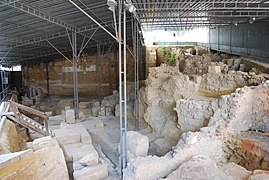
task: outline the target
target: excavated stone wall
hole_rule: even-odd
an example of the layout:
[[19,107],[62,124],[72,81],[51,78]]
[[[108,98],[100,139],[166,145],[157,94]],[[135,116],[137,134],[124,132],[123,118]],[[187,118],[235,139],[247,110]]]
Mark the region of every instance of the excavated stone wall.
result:
[[[268,98],[266,98],[262,106],[255,107],[256,103],[263,99],[264,94],[268,95],[269,85],[269,81],[267,81],[258,86],[238,88],[235,92],[229,95],[225,95],[218,99],[214,113],[209,120],[208,127],[201,128],[199,132],[192,132],[184,133],[176,146],[168,153],[164,156],[161,157],[151,156],[135,158],[130,161],[127,167],[124,171],[124,179],[158,179],[166,177],[183,164],[193,158],[196,159],[198,154],[203,160],[208,158],[214,161],[218,167],[227,163],[228,159],[227,159],[231,152],[228,149],[227,145],[230,140],[231,139],[242,131],[247,131],[254,127],[260,117],[256,115],[260,113],[264,114],[264,110],[268,111]],[[232,170],[227,170],[225,176],[227,179],[231,179]],[[269,119],[269,114],[265,115],[265,119]],[[252,113],[254,108],[257,113]],[[247,177],[252,173],[247,173]],[[252,174],[256,174],[255,170]],[[215,174],[218,171],[214,171]],[[175,171],[174,174],[178,172]]]
[[[58,60],[60,61],[49,62],[49,89],[51,95],[73,95],[73,67],[71,63],[67,60]],[[97,55],[92,55],[90,56],[81,57],[78,62],[78,88],[80,96],[96,96],[98,93],[98,68]],[[110,69],[110,73],[111,83],[109,79],[108,57],[107,53],[101,55],[100,61],[101,63],[101,81],[102,95],[104,96],[109,95],[109,83],[113,84],[112,85],[112,90],[117,89],[118,79],[118,61],[117,54],[113,52],[110,57],[111,64]],[[41,88],[43,92],[47,92],[46,65],[42,63],[38,64],[31,64],[29,68],[29,75],[30,85],[35,86],[35,85]],[[130,81],[134,81],[134,62],[133,58],[129,52],[127,52],[127,79]],[[22,69],[24,85],[26,85],[26,66],[24,65]]]

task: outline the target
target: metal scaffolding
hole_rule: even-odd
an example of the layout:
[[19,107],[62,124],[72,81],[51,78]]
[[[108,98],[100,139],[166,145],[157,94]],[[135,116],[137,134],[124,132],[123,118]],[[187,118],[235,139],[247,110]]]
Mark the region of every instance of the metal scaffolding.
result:
[[74,107],[75,119],[78,120],[79,118],[78,100],[78,85],[77,68],[77,63],[78,59],[77,52],[77,37],[75,29],[73,32],[72,30],[72,41],[73,57],[73,72],[74,88]]

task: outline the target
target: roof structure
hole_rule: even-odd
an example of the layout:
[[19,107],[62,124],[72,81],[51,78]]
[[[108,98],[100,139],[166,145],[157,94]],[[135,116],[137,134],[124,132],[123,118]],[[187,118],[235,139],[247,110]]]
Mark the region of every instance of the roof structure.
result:
[[[62,57],[59,51],[68,56],[72,56],[72,49],[70,45],[71,32],[75,30],[77,34],[78,47],[91,39],[83,52],[88,53],[96,51],[97,44],[106,45],[110,46],[115,40],[88,17],[78,9],[68,0],[0,0],[0,64],[8,66],[22,64],[26,62],[36,62],[41,61],[54,60]],[[131,0],[136,9],[135,16],[143,28],[151,30],[156,29],[172,29],[177,30],[188,29],[196,27],[211,27],[248,22],[268,20],[269,12],[269,1],[263,0],[174,0],[170,1],[164,0]],[[112,12],[108,10],[107,0],[73,0],[77,5],[85,11],[110,32],[115,34]],[[127,26],[128,44],[132,45],[132,24],[133,18],[129,12],[127,19]]]
[[136,6],[136,10],[144,29],[186,29],[197,27],[214,27],[218,26],[232,24],[230,23],[237,24],[247,22],[251,22],[257,20],[263,20],[269,16],[269,0],[174,0],[170,1],[162,0],[133,0],[133,4]]
[[[70,44],[71,34],[75,29],[77,35],[78,47],[83,46],[90,38],[90,40],[83,52],[88,53],[97,51],[97,44],[106,45],[110,46],[115,40],[88,17],[67,0],[0,0],[0,61],[2,65],[10,65],[21,64],[27,62],[33,62],[58,59],[59,58],[63,58],[59,51],[63,54],[69,57],[72,57],[72,49]],[[96,1],[94,0],[76,0],[75,3],[109,31],[113,34],[115,34],[112,11],[108,10],[107,1],[103,0]],[[128,38],[131,39],[131,14],[127,14],[127,30]]]

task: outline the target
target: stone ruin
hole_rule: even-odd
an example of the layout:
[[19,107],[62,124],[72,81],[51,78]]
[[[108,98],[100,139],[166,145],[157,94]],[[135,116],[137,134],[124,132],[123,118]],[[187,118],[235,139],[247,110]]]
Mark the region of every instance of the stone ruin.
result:
[[[135,119],[134,112],[135,107],[134,86],[132,82],[127,82],[127,115],[128,119],[127,146],[127,166],[123,172],[123,179],[129,180],[136,179],[146,180],[153,179],[224,179],[258,179],[263,180],[268,179],[269,159],[268,135],[269,131],[269,77],[258,65],[254,67],[253,61],[245,58],[221,54],[207,53],[203,50],[197,49],[195,51],[190,49],[184,50],[177,49],[175,64],[164,63],[157,67],[149,67],[149,74],[144,86],[139,91],[138,102],[140,130],[135,130],[134,123]],[[44,178],[45,173],[50,177],[65,179],[73,178],[77,180],[88,179],[120,179],[119,161],[119,94],[116,90],[109,96],[105,97],[101,100],[93,99],[79,101],[79,121],[74,120],[73,99],[66,99],[56,98],[52,104],[47,103],[27,104],[44,110],[49,117],[49,126],[54,134],[54,137],[33,138],[33,142],[26,143],[26,135],[17,131],[14,124],[7,119],[1,132],[0,145],[1,154],[11,153],[10,158],[2,162],[0,172],[23,162],[33,162],[32,157],[41,162],[34,165],[28,164],[31,170],[36,168],[42,169],[41,163],[45,163],[43,172],[32,177],[36,179]],[[16,166],[18,171],[12,174],[0,174],[0,179],[13,178],[19,175],[24,177],[30,172],[21,166]],[[50,158],[46,159],[46,154],[51,154]]]

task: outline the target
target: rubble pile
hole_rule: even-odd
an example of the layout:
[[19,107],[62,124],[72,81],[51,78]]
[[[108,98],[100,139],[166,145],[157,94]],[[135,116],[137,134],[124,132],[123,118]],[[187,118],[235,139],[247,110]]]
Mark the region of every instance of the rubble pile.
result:
[[[124,179],[157,179],[162,178],[173,179],[177,173],[179,175],[179,179],[184,179],[184,175],[193,177],[195,179],[200,179],[200,172],[204,176],[209,178],[210,174],[208,174],[201,169],[199,174],[192,173],[185,171],[184,169],[195,169],[202,166],[211,167],[212,173],[228,179],[232,179],[233,169],[229,169],[221,170],[221,166],[228,163],[227,155],[232,152],[228,150],[227,143],[236,135],[243,131],[247,131],[255,127],[257,123],[266,123],[269,117],[264,110],[269,110],[269,98],[268,94],[269,86],[269,81],[267,81],[256,87],[246,87],[237,89],[233,94],[223,96],[218,100],[214,114],[210,118],[207,127],[203,127],[197,132],[191,132],[183,133],[177,144],[172,150],[162,157],[151,156],[135,158],[128,165],[124,172]],[[267,171],[259,171],[261,176],[268,177]],[[262,106],[255,106],[257,103],[261,103],[261,98],[264,101]],[[254,178],[251,176],[257,176],[255,170],[249,178]],[[241,168],[243,174],[247,171],[243,168]],[[258,114],[264,115],[260,118]],[[252,173],[247,173],[246,176],[248,176]],[[265,129],[267,133],[269,129]],[[207,165],[202,165],[204,163]]]

